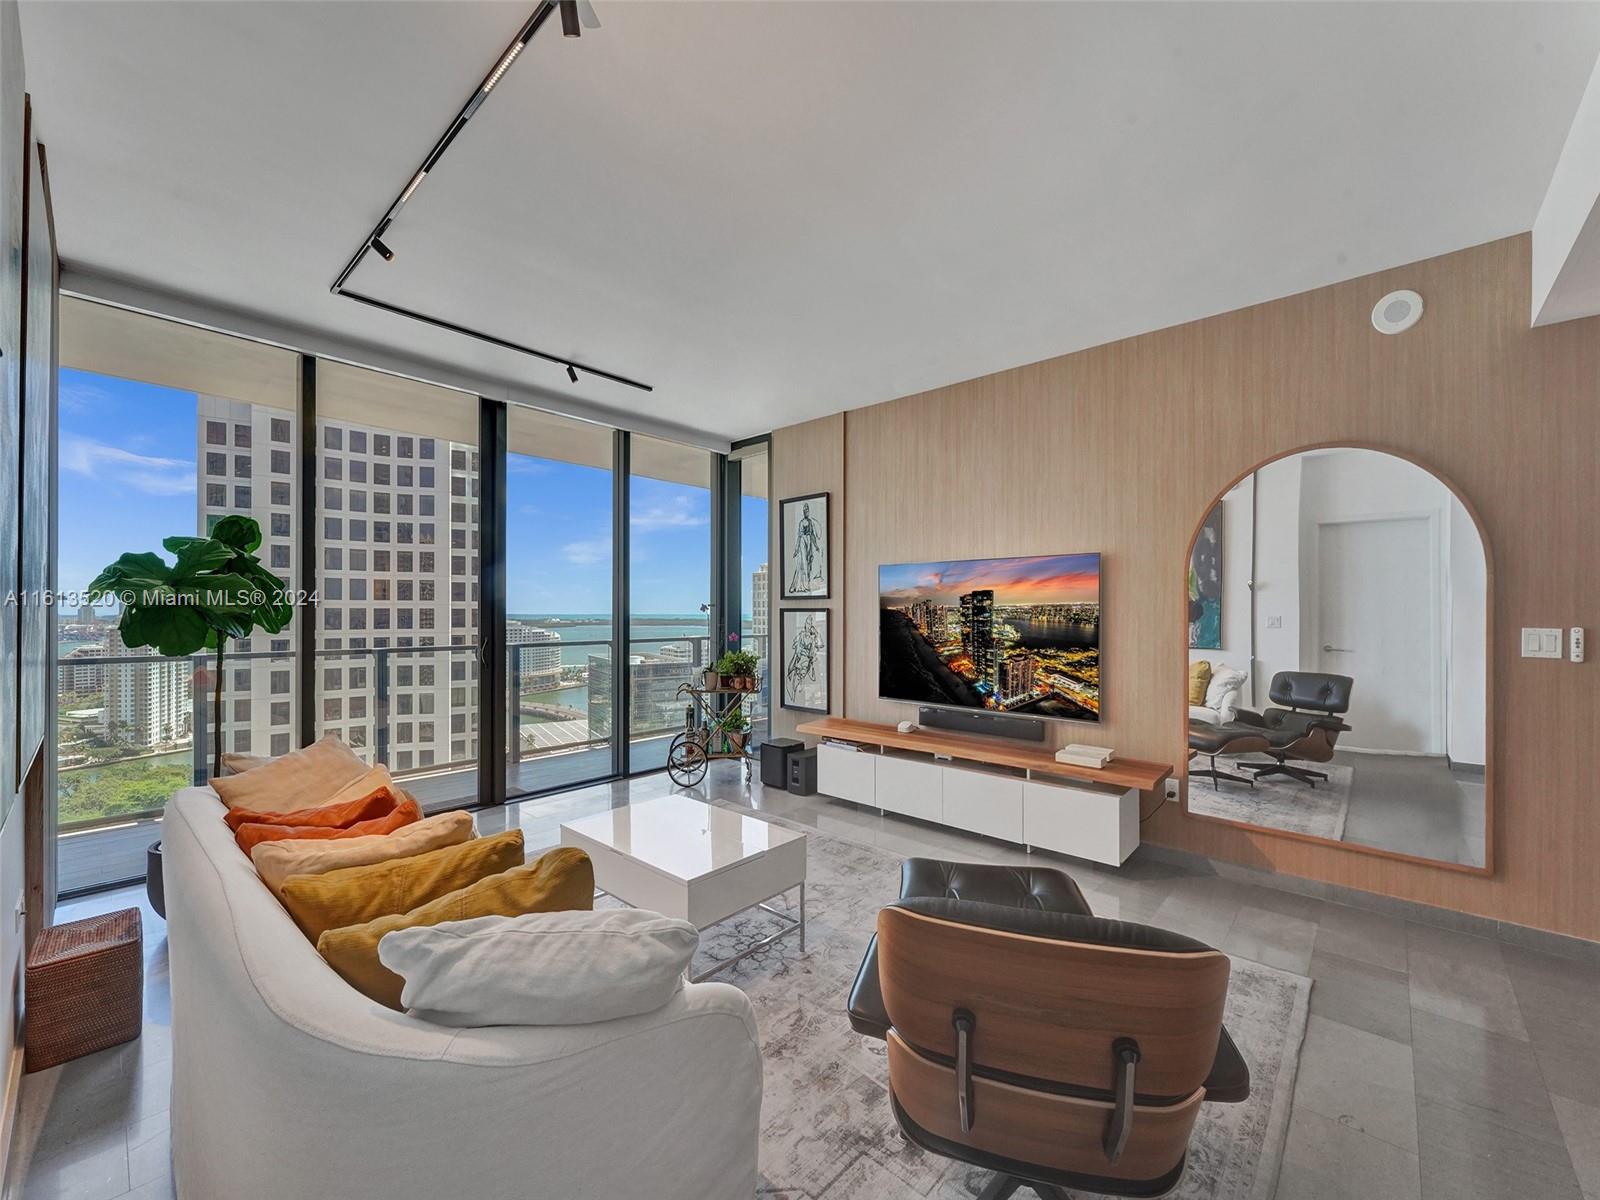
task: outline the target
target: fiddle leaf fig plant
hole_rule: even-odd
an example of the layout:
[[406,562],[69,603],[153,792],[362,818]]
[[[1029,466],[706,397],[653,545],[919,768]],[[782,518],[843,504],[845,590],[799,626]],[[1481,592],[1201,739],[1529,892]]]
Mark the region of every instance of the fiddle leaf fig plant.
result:
[[286,584],[261,563],[254,553],[263,540],[258,522],[238,514],[221,517],[207,537],[176,536],[163,539],[162,546],[175,560],[170,564],[155,552],[126,553],[101,571],[88,588],[92,599],[122,604],[119,628],[124,644],[131,648],[151,646],[163,657],[188,657],[203,649],[215,651],[212,775],[221,774],[223,664],[227,639],[248,637],[257,627],[274,634],[284,630],[293,616]]

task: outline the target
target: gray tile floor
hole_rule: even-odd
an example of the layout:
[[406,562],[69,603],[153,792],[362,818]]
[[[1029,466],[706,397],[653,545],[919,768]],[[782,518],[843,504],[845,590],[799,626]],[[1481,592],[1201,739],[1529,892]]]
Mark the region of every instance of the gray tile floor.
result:
[[[719,766],[696,792],[706,799],[745,804],[834,835],[871,843],[900,854],[1004,862],[1047,862],[1073,873],[1098,913],[1187,931],[1233,953],[1312,976],[1311,1015],[1302,1054],[1278,1200],[1425,1198],[1432,1200],[1600,1200],[1600,966],[1251,883],[1139,853],[1119,870],[1043,855],[827,800],[746,788],[732,766]],[[146,1029],[141,1041],[27,1077],[9,1194],[32,1200],[166,1200],[172,1195],[167,1124],[170,1034],[164,926],[146,911]],[[485,831],[520,825],[531,848],[555,843],[560,821],[671,789],[660,775],[575,791],[481,817]],[[62,906],[61,921],[137,902],[141,894],[130,889]]]

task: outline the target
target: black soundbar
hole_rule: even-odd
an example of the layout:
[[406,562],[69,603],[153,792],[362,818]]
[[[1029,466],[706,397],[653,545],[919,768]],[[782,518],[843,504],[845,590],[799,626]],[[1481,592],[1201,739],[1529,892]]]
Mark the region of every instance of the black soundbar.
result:
[[952,731],[1008,738],[1021,741],[1041,742],[1045,740],[1044,722],[1039,719],[974,710],[919,707],[918,724],[925,728],[940,728]]

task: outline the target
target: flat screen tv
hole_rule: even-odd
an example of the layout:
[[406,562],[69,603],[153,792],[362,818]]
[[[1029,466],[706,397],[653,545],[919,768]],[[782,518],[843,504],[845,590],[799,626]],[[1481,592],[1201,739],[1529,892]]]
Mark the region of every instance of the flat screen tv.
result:
[[879,569],[880,640],[879,689],[881,698],[918,704],[1090,722],[1100,720],[1100,555],[1075,554],[882,565]]

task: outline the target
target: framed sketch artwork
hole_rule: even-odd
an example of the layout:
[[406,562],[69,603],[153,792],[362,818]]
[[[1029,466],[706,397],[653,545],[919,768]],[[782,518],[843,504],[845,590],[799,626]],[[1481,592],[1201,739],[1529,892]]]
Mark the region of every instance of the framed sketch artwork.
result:
[[829,597],[831,584],[830,557],[829,493],[824,492],[782,500],[780,507],[780,559],[782,574],[780,593],[781,599],[820,599]]
[[829,613],[827,609],[782,609],[780,613],[781,669],[781,704],[784,708],[809,712],[828,713],[830,697],[829,656]]

